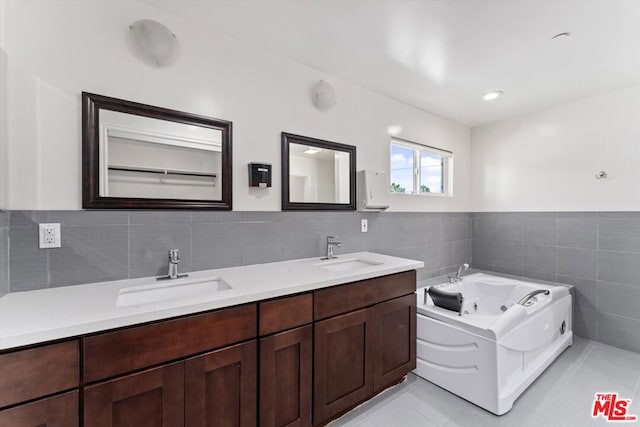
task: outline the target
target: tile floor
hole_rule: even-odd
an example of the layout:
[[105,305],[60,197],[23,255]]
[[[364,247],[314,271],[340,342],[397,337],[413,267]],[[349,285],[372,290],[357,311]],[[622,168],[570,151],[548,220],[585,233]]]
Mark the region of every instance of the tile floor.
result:
[[502,426],[526,427],[571,426],[581,427],[608,425],[640,426],[640,422],[608,423],[603,418],[593,419],[591,413],[595,392],[618,392],[621,398],[632,398],[630,414],[640,416],[640,354],[623,350],[596,342],[576,337],[573,346],[567,349],[516,401],[512,410],[503,416],[498,417],[412,374],[408,377],[407,381],[380,395],[335,421],[331,426],[372,427],[406,427],[459,426],[463,427]]

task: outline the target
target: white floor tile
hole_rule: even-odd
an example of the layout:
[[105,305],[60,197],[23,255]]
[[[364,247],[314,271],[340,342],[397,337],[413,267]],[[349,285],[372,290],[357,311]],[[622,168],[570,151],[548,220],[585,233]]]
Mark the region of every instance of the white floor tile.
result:
[[[550,426],[573,427],[612,425],[601,418],[593,419],[591,413],[595,392],[617,392],[624,398],[632,398],[631,414],[640,415],[640,354],[630,352],[576,337],[574,346],[566,350],[532,385],[516,402],[512,410],[503,416],[496,416],[411,373],[406,381],[347,414],[331,426],[368,427],[433,427],[438,426],[457,427],[545,427]],[[621,423],[626,426],[640,425],[638,423]]]

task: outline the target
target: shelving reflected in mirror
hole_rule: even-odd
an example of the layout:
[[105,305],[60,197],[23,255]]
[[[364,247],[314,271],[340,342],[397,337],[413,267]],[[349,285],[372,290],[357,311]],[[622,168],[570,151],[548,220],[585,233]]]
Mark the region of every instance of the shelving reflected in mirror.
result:
[[231,122],[91,94],[83,93],[83,208],[188,208],[231,209]]

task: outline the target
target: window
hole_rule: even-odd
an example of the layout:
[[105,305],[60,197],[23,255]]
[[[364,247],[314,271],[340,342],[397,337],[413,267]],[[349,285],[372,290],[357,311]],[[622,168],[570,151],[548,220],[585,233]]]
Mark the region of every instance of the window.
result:
[[449,195],[450,191],[449,178],[449,172],[452,160],[452,153],[448,151],[421,145],[393,138],[391,142],[390,173],[390,192],[395,193],[416,194]]

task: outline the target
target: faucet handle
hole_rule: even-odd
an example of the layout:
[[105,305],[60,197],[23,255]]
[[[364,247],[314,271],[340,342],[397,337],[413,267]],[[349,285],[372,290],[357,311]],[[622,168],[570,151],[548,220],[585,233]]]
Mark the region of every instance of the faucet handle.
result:
[[179,263],[180,261],[179,253],[179,249],[173,249],[169,250],[169,261],[172,263]]

